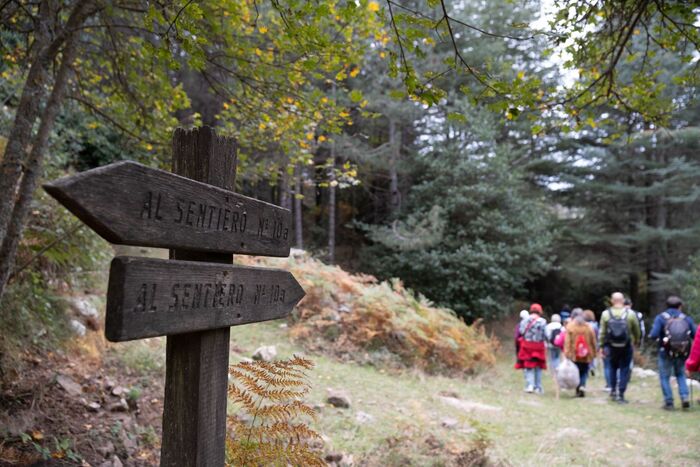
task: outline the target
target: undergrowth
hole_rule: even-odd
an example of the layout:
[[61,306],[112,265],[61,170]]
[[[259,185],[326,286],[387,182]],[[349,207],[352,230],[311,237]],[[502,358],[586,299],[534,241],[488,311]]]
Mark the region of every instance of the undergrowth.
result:
[[64,298],[103,285],[108,258],[111,254],[108,244],[87,228],[79,228],[81,224],[40,189],[36,193],[28,223],[18,249],[14,273],[0,303],[0,380],[14,379],[21,372],[24,360],[33,359],[33,350],[50,351],[63,347],[71,334],[66,312],[68,304]]
[[44,287],[42,278],[37,275],[32,275],[8,288],[0,304],[0,381],[14,380],[21,371],[24,359],[32,354],[31,349],[38,349],[46,351],[58,347],[70,334],[68,322],[65,316],[65,304],[53,293]]
[[[434,306],[429,300],[405,288],[400,280],[380,281],[369,275],[351,274],[336,266],[330,266],[307,256],[298,255],[282,261],[281,265],[291,271],[306,291],[306,296],[297,307],[291,318],[291,335],[309,349],[334,354],[344,359],[383,366],[412,367],[421,369],[429,373],[460,374],[471,374],[492,366],[496,360],[497,340],[488,336],[480,323],[468,326],[451,310]],[[280,267],[280,260],[257,258],[243,261]]]
[[313,367],[313,362],[298,356],[287,360],[271,362],[242,362],[229,367],[233,381],[229,386],[229,395],[235,406],[235,415],[228,416],[229,434],[227,441],[227,464],[233,466],[325,466],[319,452],[322,444],[320,435],[311,429],[304,421],[316,418],[315,410],[303,401],[309,390],[309,384],[306,372]]

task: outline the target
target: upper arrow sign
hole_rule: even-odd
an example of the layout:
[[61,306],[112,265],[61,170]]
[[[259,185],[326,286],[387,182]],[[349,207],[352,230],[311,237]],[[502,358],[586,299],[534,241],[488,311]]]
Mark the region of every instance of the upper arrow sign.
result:
[[101,236],[111,243],[166,248],[178,248],[211,252],[251,254],[283,257],[289,255],[291,215],[290,211],[274,205],[131,161],[125,161],[90,170],[46,184],[44,189]]
[[115,257],[111,265],[107,301],[105,333],[110,341],[121,341],[226,327],[281,318],[288,314],[304,295],[304,291],[290,272],[276,269],[256,268],[224,264],[128,257]]

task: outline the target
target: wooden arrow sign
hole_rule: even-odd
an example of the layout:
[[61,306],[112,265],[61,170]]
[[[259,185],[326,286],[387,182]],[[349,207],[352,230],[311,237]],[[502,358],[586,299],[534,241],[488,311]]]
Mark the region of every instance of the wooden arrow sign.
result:
[[251,254],[284,257],[289,255],[291,215],[289,210],[223,189],[130,161],[123,161],[69,176],[44,185],[46,191],[110,243],[167,248],[178,248],[211,252]]
[[107,339],[114,342],[203,330],[207,330],[286,317],[305,294],[301,287],[290,272],[276,269],[254,268],[234,265],[131,257],[115,257],[111,264],[107,300],[105,332]]

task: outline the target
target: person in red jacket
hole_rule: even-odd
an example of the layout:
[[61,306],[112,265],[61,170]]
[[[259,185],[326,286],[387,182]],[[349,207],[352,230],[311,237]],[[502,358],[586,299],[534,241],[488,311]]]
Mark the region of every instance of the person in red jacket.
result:
[[542,371],[547,369],[546,361],[545,332],[546,320],[541,316],[543,311],[541,305],[535,303],[530,306],[530,315],[521,321],[519,328],[520,334],[518,359],[522,361],[526,382],[525,392],[542,394],[543,390],[541,377]]
[[687,376],[690,377],[690,372],[700,372],[700,332],[696,332],[692,347],[688,358],[685,363],[685,367]]

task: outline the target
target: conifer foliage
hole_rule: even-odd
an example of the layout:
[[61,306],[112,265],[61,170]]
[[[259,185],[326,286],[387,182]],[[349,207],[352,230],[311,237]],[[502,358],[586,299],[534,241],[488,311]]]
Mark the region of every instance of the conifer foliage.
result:
[[260,361],[239,363],[230,367],[229,371],[233,380],[229,386],[229,397],[236,407],[234,414],[228,417],[229,433],[227,441],[227,466],[321,466],[326,465],[314,445],[320,445],[320,435],[308,426],[307,422],[316,418],[315,410],[303,401],[310,388],[307,371],[313,368],[313,362],[302,357],[295,356],[287,360],[270,362]]

